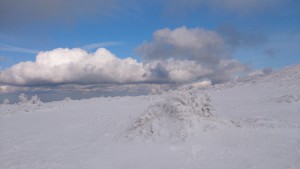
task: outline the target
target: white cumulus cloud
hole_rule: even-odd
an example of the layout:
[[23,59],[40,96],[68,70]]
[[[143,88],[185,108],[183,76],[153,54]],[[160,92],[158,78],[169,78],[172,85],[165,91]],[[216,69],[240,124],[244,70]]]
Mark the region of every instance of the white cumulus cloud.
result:
[[18,85],[50,85],[71,83],[76,84],[110,83],[114,83],[139,82],[144,80],[143,75],[146,72],[143,68],[143,64],[139,63],[132,58],[120,59],[115,56],[107,50],[103,48],[98,49],[95,53],[89,54],[85,51],[79,48],[67,49],[58,48],[51,51],[41,52],[36,56],[36,62],[22,62],[15,65],[10,68],[5,70],[0,73],[0,82],[5,84]]

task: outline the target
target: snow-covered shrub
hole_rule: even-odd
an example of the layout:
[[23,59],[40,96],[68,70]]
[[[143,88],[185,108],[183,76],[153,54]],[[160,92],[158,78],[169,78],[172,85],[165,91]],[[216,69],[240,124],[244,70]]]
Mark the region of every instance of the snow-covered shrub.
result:
[[170,93],[167,94],[164,100],[148,107],[144,113],[134,124],[133,129],[135,131],[140,135],[148,137],[155,135],[165,136],[170,137],[179,136],[180,138],[188,136],[190,130],[196,125],[202,121],[204,121],[213,117],[213,108],[211,104],[211,99],[207,94],[201,95],[199,92],[190,90],[191,91],[185,91]]
[[19,96],[19,104],[24,104],[22,105],[27,104],[32,104],[39,105],[43,103],[41,102],[39,97],[36,95],[32,96],[30,100],[29,101],[27,95],[23,94],[25,93],[21,93]]
[[19,102],[18,109],[24,111],[28,112],[36,109],[40,109],[42,107],[43,103],[44,102],[40,101],[39,97],[36,95],[32,96],[30,100],[29,101],[28,97],[23,93],[19,95]]
[[32,96],[29,102],[31,104],[41,105],[42,103],[42,102],[38,96],[37,95],[33,95],[35,96]]
[[198,93],[192,92],[184,93],[180,92],[182,93],[173,93],[169,95],[167,95],[164,101],[151,106],[146,111],[150,111],[155,114],[157,113],[160,115],[166,115],[175,117],[179,119],[184,119],[184,117],[195,115],[196,116],[204,118],[208,118],[213,116],[213,108],[211,104],[211,100],[209,96],[205,93],[201,98]]
[[211,105],[211,101],[209,96],[206,94],[202,97],[200,97],[197,95],[190,92],[186,97],[186,101],[182,103],[184,104],[180,106],[184,108],[183,109],[184,111],[193,113],[193,114],[198,116],[201,117],[207,118],[213,116],[212,112],[213,108]]
[[3,102],[3,104],[9,104],[11,102],[7,99],[4,99]]
[[68,101],[73,100],[69,97],[65,97],[64,100],[64,101]]
[[26,95],[23,93],[22,93],[18,96],[19,100],[19,103],[23,104],[21,103],[27,103],[28,101],[27,95]]

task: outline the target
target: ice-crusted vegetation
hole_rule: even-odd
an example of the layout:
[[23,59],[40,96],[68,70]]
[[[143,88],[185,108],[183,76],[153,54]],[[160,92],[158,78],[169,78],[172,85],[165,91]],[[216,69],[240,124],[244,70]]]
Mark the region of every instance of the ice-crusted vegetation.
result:
[[4,99],[2,103],[4,105],[6,105],[10,103],[11,102],[7,99]]
[[26,95],[23,93],[19,95],[19,99],[18,108],[19,110],[23,110],[27,112],[32,110],[41,108],[43,105],[43,103],[37,95],[34,95],[30,98],[32,99],[28,99],[27,95]]
[[6,110],[6,112],[0,112],[2,113],[9,114],[19,112],[28,112],[36,110],[45,108],[44,105],[44,104],[37,95],[33,95],[29,100],[27,95],[23,93],[22,93],[17,97],[19,98],[19,102],[18,103],[13,105],[9,105],[9,100],[7,99],[5,99],[2,105],[6,105],[9,107],[11,107]]
[[183,139],[187,137],[193,129],[196,126],[200,123],[209,119],[213,117],[214,109],[211,102],[210,96],[199,91],[195,89],[196,90],[183,90],[179,92],[163,92],[163,100],[159,102],[149,106],[145,111],[143,115],[137,119],[132,128],[130,132],[134,132],[137,136],[141,136],[145,138],[151,137],[157,139],[154,137],[162,137],[174,139],[178,138]]

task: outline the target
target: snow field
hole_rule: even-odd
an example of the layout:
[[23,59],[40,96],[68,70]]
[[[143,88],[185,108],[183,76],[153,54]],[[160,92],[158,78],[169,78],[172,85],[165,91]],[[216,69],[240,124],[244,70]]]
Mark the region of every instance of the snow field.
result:
[[[185,89],[172,91],[157,95],[126,97],[98,98],[83,100],[70,100],[38,104],[16,104],[0,105],[0,168],[7,169],[50,169],[54,168],[63,169],[96,169],[100,168],[115,169],[181,169],[197,169],[201,168],[210,169],[226,168],[231,169],[280,169],[285,168],[296,169],[300,167],[300,66],[296,65],[257,79],[242,83],[235,83],[213,87],[207,90],[197,89]],[[211,101],[206,101],[208,96]]]

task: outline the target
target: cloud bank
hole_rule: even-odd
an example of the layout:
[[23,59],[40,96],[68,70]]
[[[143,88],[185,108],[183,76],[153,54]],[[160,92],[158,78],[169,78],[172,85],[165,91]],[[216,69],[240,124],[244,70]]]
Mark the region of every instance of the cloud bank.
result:
[[[137,48],[137,53],[143,58],[146,63],[155,63],[159,66],[155,69],[159,72],[164,72],[161,77],[162,78],[167,75],[173,75],[171,79],[177,79],[177,81],[186,78],[184,81],[198,80],[204,78],[208,78],[214,83],[224,82],[231,80],[234,75],[247,69],[246,66],[235,60],[230,58],[231,54],[223,38],[215,32],[199,28],[193,28],[189,29],[185,27],[180,27],[173,30],[165,29],[157,30],[153,35],[153,40],[150,42],[146,42]],[[163,70],[159,65],[165,65]],[[169,71],[162,71],[166,69]]]
[[38,53],[35,61],[21,62],[7,69],[0,72],[0,84],[4,85],[37,87],[35,86],[53,86],[71,84],[81,85],[102,84],[178,84],[201,81],[203,79],[207,79],[214,83],[224,82],[230,80],[238,73],[245,71],[246,67],[238,61],[231,59],[225,49],[225,45],[223,39],[215,32],[197,28],[189,29],[185,27],[181,27],[173,30],[167,29],[157,30],[153,35],[153,40],[138,47],[137,51],[143,59],[143,62],[139,62],[130,57],[123,59],[114,55],[109,51],[103,48],[99,48],[95,53],[89,53],[81,48],[66,49],[60,48],[49,51]]

